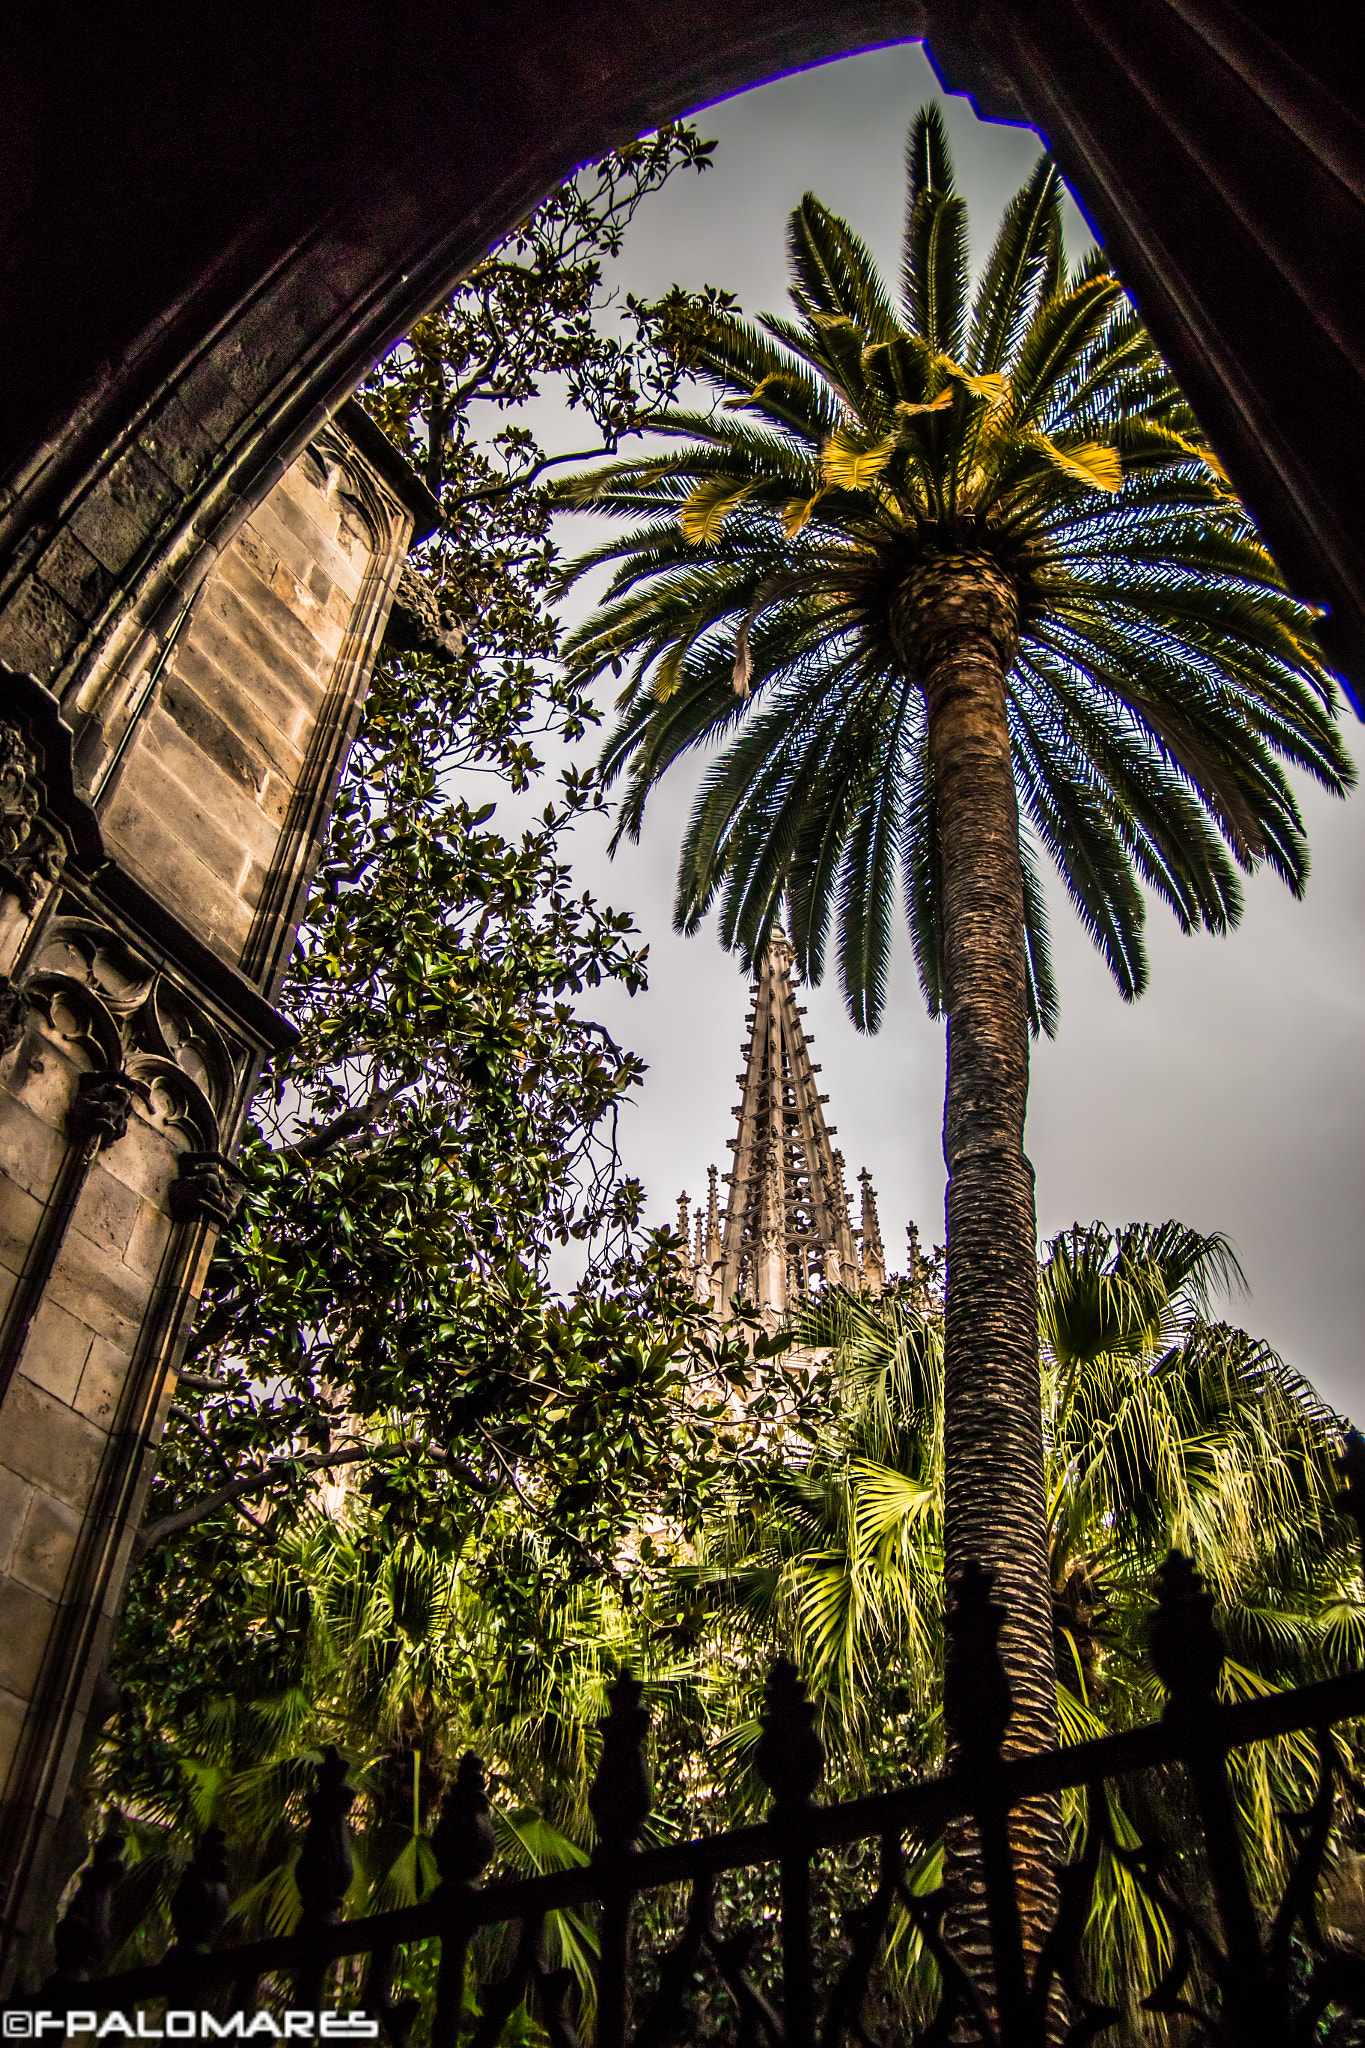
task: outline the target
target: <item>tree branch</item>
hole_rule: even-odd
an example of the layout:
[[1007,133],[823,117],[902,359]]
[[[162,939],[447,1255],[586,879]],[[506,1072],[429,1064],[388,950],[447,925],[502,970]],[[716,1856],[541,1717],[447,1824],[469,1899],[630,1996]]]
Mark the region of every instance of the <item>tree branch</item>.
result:
[[378,1113],[391,1103],[407,1083],[399,1082],[388,1090],[372,1092],[363,1105],[347,1109],[322,1128],[281,1149],[279,1156],[291,1163],[303,1163],[322,1156],[339,1144],[363,1131],[373,1123]]
[[562,1538],[601,1574],[615,1582],[620,1582],[620,1573],[614,1564],[602,1558],[582,1539],[549,1516],[523,1493],[514,1469],[491,1436],[481,1428],[480,1434],[502,1468],[515,1494],[530,1515],[544,1527]]
[[546,469],[560,463],[586,461],[617,453],[617,445],[613,442],[590,450],[544,457],[521,474],[503,481],[487,485],[453,498],[446,498],[445,506],[456,509],[469,504],[507,495],[531,481]]
[[181,1387],[195,1392],[214,1393],[230,1391],[228,1382],[192,1372],[182,1372],[177,1375],[177,1392]]
[[446,1466],[450,1476],[477,1493],[487,1495],[494,1487],[479,1478],[467,1465],[455,1463],[444,1449],[416,1438],[393,1445],[357,1445],[337,1452],[308,1454],[297,1460],[275,1460],[272,1465],[241,1476],[181,1510],[164,1517],[139,1531],[134,1539],[133,1561],[138,1564],[151,1548],[205,1521],[225,1507],[268,1489],[283,1477],[278,1468],[281,1464],[295,1465],[310,1474],[409,1450],[423,1450],[434,1461]]
[[[258,1469],[254,1472],[237,1479],[187,1507],[140,1530],[134,1540],[134,1561],[140,1561],[152,1547],[195,1526],[218,1512],[225,1506],[265,1490],[280,1481],[281,1475],[277,1469]],[[296,1461],[290,1461],[310,1473],[381,1456],[392,1447],[356,1446],[339,1452],[310,1454]]]

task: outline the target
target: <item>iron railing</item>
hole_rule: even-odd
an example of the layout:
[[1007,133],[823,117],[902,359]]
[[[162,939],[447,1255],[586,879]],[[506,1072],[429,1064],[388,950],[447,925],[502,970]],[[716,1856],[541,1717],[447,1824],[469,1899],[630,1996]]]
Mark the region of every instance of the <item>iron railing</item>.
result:
[[[690,2039],[692,1991],[725,1988],[740,2048],[873,2048],[868,1991],[897,1907],[936,1964],[941,1991],[933,2018],[900,2039],[922,2044],[970,2041],[1007,2048],[1111,2039],[1124,2014],[1090,1997],[1078,1968],[1102,1855],[1106,1850],[1171,1930],[1170,1963],[1142,2006],[1180,2020],[1176,2038],[1264,2048],[1359,2038],[1347,2016],[1365,2017],[1365,1956],[1320,1926],[1316,1903],[1338,1792],[1355,1794],[1346,1750],[1331,1727],[1365,1715],[1365,1671],[1228,1705],[1216,1696],[1224,1654],[1208,1594],[1187,1560],[1174,1552],[1162,1571],[1150,1653],[1169,1700],[1161,1721],[1069,1748],[1002,1760],[1010,1697],[995,1645],[1001,1616],[984,1573],[968,1574],[958,1587],[949,1656],[955,1698],[970,1703],[956,1770],[888,1793],[824,1806],[814,1801],[824,1756],[798,1675],[784,1659],[774,1667],[755,1765],[773,1800],[764,1822],[671,1846],[637,1848],[650,1806],[641,1685],[627,1676],[613,1687],[590,1801],[598,1842],[590,1864],[515,1881],[479,1883],[495,1847],[480,1761],[467,1754],[445,1799],[432,1841],[441,1883],[422,1904],[347,1922],[341,1915],[352,1872],[346,1817],[353,1798],[341,1756],[324,1752],[296,1874],[303,1914],[293,1935],[217,1948],[229,1911],[224,1836],[210,1827],[172,1900],[173,1944],[158,1964],[102,1975],[123,1844],[115,1831],[100,1840],[56,1932],[57,1970],[32,2005],[54,2014],[190,2008],[251,2012],[268,1982],[275,2002],[316,2013],[330,1969],[344,1958],[370,1958],[360,2004],[381,2022],[392,2048],[409,2048],[419,2017],[433,2048],[492,2048],[524,2000],[553,2048],[578,2048],[571,1972],[546,1968],[543,1934],[549,1914],[597,1905],[596,2048],[661,2048]],[[1300,1732],[1315,1737],[1317,1792],[1302,1816],[1288,1884],[1273,1916],[1258,1912],[1245,1863],[1227,1759],[1247,1745]],[[1030,1956],[1021,1925],[1009,1816],[1024,1804],[1071,1790],[1087,1801],[1083,1854],[1059,1873],[1057,1916],[1039,1951]],[[1106,1787],[1140,1772],[1182,1766],[1202,1841],[1205,1882],[1195,1903],[1160,1839],[1127,1845],[1116,1837]],[[988,1914],[993,1983],[982,1985],[955,1952],[946,1891],[924,1895],[907,1880],[907,1855],[963,1821],[972,1825]],[[846,1915],[836,1966],[817,1969],[811,1874],[820,1852],[859,1842],[877,1845],[879,1875],[864,1902]],[[754,1931],[717,1928],[716,1884],[724,1872],[775,1866],[779,1885],[780,1990],[767,1990],[752,1962]],[[631,2012],[631,1909],[642,1895],[686,1885],[689,1902],[679,1938],[655,1960],[654,1989]],[[430,2008],[394,1995],[395,1953],[419,1942],[440,1943]],[[471,1941],[487,1928],[505,1929],[510,1965],[466,1994]]]

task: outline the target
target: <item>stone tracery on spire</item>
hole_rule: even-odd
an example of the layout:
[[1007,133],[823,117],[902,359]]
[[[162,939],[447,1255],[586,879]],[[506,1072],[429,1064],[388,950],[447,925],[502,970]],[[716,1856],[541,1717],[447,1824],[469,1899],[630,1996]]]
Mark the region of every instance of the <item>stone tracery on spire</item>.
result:
[[860,1228],[852,1227],[842,1154],[830,1147],[837,1128],[826,1123],[818,1075],[791,980],[793,951],[783,932],[777,930],[762,961],[751,994],[740,1101],[734,1106],[736,1135],[727,1142],[733,1158],[722,1222],[715,1167],[709,1168],[704,1247],[700,1208],[692,1231],[687,1228],[687,1196],[679,1202],[679,1234],[699,1297],[710,1298],[722,1315],[736,1293],[756,1306],[766,1320],[776,1323],[800,1300],[834,1285],[880,1292],[887,1282],[886,1259],[870,1174],[862,1172]]

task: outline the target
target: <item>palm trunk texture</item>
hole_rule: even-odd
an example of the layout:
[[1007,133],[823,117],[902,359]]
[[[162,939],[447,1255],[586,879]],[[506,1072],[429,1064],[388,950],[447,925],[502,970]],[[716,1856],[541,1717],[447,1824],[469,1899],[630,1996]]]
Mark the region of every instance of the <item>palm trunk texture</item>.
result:
[[[973,1561],[989,1571],[1005,1615],[999,1643],[1013,1701],[1003,1750],[1007,1757],[1055,1745],[1057,1733],[1038,1354],[1036,1230],[1033,1173],[1023,1150],[1029,1054],[1023,883],[1004,678],[1016,646],[1017,616],[1013,589],[990,562],[958,556],[916,575],[898,608],[897,635],[908,670],[923,686],[940,827],[949,1024],[943,1149],[948,1172],[945,1397],[945,1574],[948,1599],[964,1566]],[[1059,1825],[1052,1804],[1019,1813],[1012,1831],[1026,1951],[1035,1955],[1054,1911]],[[959,1889],[956,1937],[988,1984],[989,1941],[981,1883],[967,1841],[948,1840],[948,1873]],[[949,1725],[950,1758],[961,1754],[964,1730]]]

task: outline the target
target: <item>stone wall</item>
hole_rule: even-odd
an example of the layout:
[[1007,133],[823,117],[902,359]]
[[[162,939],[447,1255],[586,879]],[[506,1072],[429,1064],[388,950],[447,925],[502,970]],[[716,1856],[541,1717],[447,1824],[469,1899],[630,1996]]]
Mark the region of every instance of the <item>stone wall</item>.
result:
[[351,427],[321,434],[234,537],[162,646],[106,671],[70,726],[40,681],[0,669],[0,1743],[0,1838],[8,1925],[22,1957],[45,1935],[53,1897],[80,1846],[80,1763],[165,1413],[216,1235],[233,1206],[232,1148],[263,1057],[293,1036],[273,1004],[415,520],[429,528],[429,501],[376,431],[349,410]]

